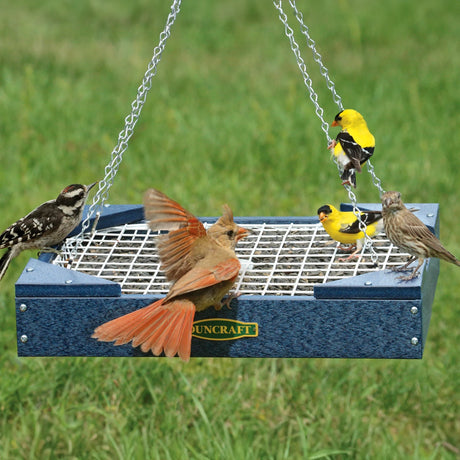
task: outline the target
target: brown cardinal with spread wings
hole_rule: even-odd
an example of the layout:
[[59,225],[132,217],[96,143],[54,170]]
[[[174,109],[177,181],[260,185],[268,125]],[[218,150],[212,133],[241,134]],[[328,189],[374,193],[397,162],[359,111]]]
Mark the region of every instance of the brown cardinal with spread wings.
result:
[[221,300],[233,286],[240,269],[240,264],[235,254],[235,248],[238,241],[248,235],[250,231],[235,224],[231,209],[225,204],[223,216],[206,231],[202,223],[177,203],[155,189],[148,189],[144,196],[144,212],[150,228],[154,230],[170,230],[167,234],[159,236],[157,245],[162,268],[168,280],[174,282],[166,297],[138,310],[108,322],[96,328],[92,337],[102,341],[115,341],[115,345],[125,344],[131,341],[133,346],[141,346],[141,350],[145,352],[151,350],[153,354],[159,356],[164,350],[165,356],[172,357],[178,354],[182,360],[188,361],[190,357],[192,328],[195,311],[200,311],[212,306],[219,310],[222,306]]

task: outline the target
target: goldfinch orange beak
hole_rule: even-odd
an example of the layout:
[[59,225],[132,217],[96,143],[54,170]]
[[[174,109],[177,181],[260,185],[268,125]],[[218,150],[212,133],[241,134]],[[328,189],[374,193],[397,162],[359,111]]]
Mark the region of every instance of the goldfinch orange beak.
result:
[[339,125],[335,119],[331,124],[331,127],[339,126]]
[[325,212],[320,212],[319,215],[319,221],[322,222],[326,219],[327,219],[327,214],[323,213]]

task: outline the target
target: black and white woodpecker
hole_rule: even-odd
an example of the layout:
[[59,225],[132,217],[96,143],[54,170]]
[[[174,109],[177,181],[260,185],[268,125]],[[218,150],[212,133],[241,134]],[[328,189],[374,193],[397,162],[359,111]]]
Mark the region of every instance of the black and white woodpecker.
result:
[[91,189],[97,182],[87,185],[72,184],[64,188],[55,200],[47,201],[7,228],[0,236],[0,249],[8,248],[0,260],[0,280],[2,279],[9,265],[10,261],[24,250],[31,249],[38,249],[42,251],[57,251],[51,247],[61,243],[69,233],[75,229],[81,220],[85,202]]

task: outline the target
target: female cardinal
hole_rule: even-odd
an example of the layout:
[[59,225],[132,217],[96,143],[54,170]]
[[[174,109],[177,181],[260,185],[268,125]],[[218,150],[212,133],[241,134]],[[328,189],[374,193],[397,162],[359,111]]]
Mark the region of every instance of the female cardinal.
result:
[[102,341],[115,341],[115,345],[125,344],[131,341],[134,347],[140,345],[143,352],[151,350],[153,354],[159,356],[163,350],[166,356],[172,357],[177,354],[184,362],[190,359],[192,327],[195,311],[200,311],[212,306],[219,310],[222,306],[221,300],[233,286],[240,269],[240,264],[235,254],[235,248],[238,241],[248,235],[250,231],[235,224],[231,209],[225,204],[223,216],[206,231],[202,223],[194,216],[158,190],[148,189],[144,196],[144,212],[151,230],[170,230],[167,234],[159,236],[157,245],[162,269],[173,284],[166,297],[138,310],[108,322],[96,328],[92,337]]

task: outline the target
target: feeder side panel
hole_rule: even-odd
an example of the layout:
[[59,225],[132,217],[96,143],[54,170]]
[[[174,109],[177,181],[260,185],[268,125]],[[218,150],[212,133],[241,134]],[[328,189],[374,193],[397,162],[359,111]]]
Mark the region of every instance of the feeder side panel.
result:
[[424,276],[424,281],[422,285],[422,291],[421,295],[422,305],[422,335],[423,345],[425,345],[427,337],[432,310],[432,306],[434,299],[440,268],[440,263],[439,259],[433,258],[428,260],[427,267],[425,272],[429,272],[431,276]]
[[[210,318],[226,318],[258,323],[259,336],[225,341],[214,341],[192,338],[192,356],[253,357],[320,357],[343,358],[407,358],[416,359],[422,357],[422,343],[413,346],[410,339],[415,336],[421,337],[421,315],[413,315],[410,308],[416,303],[421,310],[421,303],[412,301],[365,301],[361,300],[319,301],[311,297],[283,300],[275,297],[242,296],[231,304],[231,310],[225,308],[218,312],[210,309],[197,313],[195,320]],[[150,356],[129,345],[115,346],[111,343],[99,342],[91,338],[94,329],[102,323],[147,305],[156,299],[150,296],[123,296],[110,298],[18,298],[16,302],[18,349],[18,356]]]

